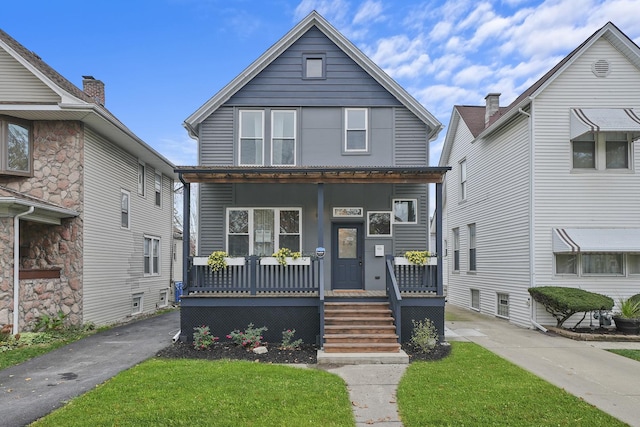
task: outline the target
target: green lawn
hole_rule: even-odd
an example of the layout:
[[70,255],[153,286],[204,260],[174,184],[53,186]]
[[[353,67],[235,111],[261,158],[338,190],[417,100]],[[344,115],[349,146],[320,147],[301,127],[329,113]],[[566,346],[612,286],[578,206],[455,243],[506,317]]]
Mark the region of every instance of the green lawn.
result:
[[401,381],[397,394],[400,413],[405,427],[442,426],[586,426],[605,425],[609,427],[626,425],[580,399],[554,386],[473,343],[452,342],[452,356],[436,362],[418,362],[411,364]]
[[299,368],[288,366],[236,361],[219,361],[152,359],[122,373],[93,390],[73,400],[69,404],[37,422],[34,426],[168,426],[354,426],[354,418],[345,382],[339,377],[320,370]]
[[608,351],[625,357],[639,361],[640,361],[640,350],[624,349],[609,349]]

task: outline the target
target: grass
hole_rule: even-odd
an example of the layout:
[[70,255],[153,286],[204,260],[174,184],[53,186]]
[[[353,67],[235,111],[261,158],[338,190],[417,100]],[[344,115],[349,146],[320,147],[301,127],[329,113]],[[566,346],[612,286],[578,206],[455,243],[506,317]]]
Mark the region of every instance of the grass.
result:
[[170,426],[354,426],[354,418],[345,384],[341,378],[320,370],[238,361],[220,361],[151,359],[122,373],[91,391],[73,400],[69,404],[38,421],[32,426],[77,426],[96,425],[139,426],[143,425]]
[[640,350],[626,349],[610,349],[607,351],[629,358],[638,361],[640,361]]
[[582,400],[554,386],[473,343],[452,342],[452,355],[437,362],[415,362],[410,365],[399,385],[397,394],[399,409],[405,427],[432,426],[589,426],[597,425],[618,426],[626,425]]

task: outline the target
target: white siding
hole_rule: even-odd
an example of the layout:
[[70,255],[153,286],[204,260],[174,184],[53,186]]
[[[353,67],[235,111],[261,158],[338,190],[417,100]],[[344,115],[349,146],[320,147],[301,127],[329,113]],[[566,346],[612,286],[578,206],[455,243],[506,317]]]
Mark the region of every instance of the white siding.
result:
[[[84,321],[102,324],[120,321],[132,315],[132,294],[143,294],[143,312],[147,313],[155,310],[160,301],[160,291],[170,290],[170,258],[172,241],[173,180],[163,175],[161,207],[155,206],[154,180],[155,172],[152,163],[146,162],[146,196],[138,196],[137,187],[138,159],[118,148],[90,130],[85,128],[85,137],[84,264]],[[143,277],[143,247],[145,235],[161,238],[160,276]],[[120,225],[120,195],[122,189],[130,191],[130,230],[122,229]]]
[[26,102],[49,103],[60,102],[60,96],[55,93],[34,75],[5,51],[0,49],[0,99],[5,100],[11,100],[15,102]]
[[[640,152],[637,146],[639,142],[634,143],[631,159],[634,168],[632,172],[621,172],[571,173],[571,146],[569,140],[570,108],[633,108],[640,112],[640,71],[607,41],[601,39],[585,52],[534,101],[535,139],[536,152],[535,161],[535,266],[535,286],[573,286],[608,295],[616,300],[639,292],[638,277],[557,277],[553,273],[552,229],[558,227],[629,227],[640,228],[640,176],[637,172],[640,167]],[[591,64],[598,59],[606,59],[611,65],[611,73],[605,78],[597,78],[591,71]],[[541,308],[537,308],[539,323],[554,323],[553,319]]]
[[[450,303],[470,308],[471,300],[470,289],[480,289],[480,312],[492,315],[497,314],[497,293],[508,293],[510,301],[510,320],[517,324],[528,325],[529,309],[527,302],[529,282],[529,171],[528,118],[522,114],[513,122],[491,135],[490,139],[475,141],[464,123],[460,122],[449,159],[452,170],[446,176],[445,195],[446,203],[446,228],[444,232],[448,244],[446,261],[447,283],[447,298]],[[469,271],[469,239],[468,224],[476,223],[476,271]],[[453,272],[453,228],[460,228],[460,271]],[[467,200],[459,201],[460,169],[459,162],[466,158],[467,166]]]

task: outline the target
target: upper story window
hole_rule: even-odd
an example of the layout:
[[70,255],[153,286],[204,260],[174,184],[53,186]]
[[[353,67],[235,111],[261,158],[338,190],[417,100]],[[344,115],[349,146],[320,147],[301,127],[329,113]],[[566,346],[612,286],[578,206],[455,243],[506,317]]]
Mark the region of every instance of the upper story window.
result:
[[145,194],[146,182],[145,183],[146,171],[146,167],[144,163],[139,161],[138,166],[138,194],[142,196],[146,195]]
[[27,122],[21,120],[0,116],[0,173],[6,174],[29,176],[32,171],[32,132],[31,125]]
[[260,110],[241,110],[239,113],[239,165],[263,165],[264,125],[264,112]]
[[345,110],[345,152],[352,153],[365,153],[369,151],[368,140],[368,110],[365,108],[349,108]]
[[464,160],[460,161],[459,166],[460,164],[460,200],[462,201],[466,200],[467,196],[467,162],[465,158]]
[[627,170],[631,168],[630,159],[630,150],[632,146],[629,135],[625,132],[601,132],[597,133],[587,133],[572,140],[572,165],[574,170],[609,170],[618,169]]
[[271,161],[272,165],[295,165],[296,151],[296,110],[273,110],[271,118],[271,147],[272,157]]
[[161,206],[162,192],[162,176],[160,173],[156,173],[155,176],[155,205],[157,206]]
[[144,238],[144,275],[160,275],[160,239],[156,237],[146,236]]
[[129,191],[121,190],[121,227],[126,229],[130,229],[130,195]]
[[303,54],[303,79],[322,79],[326,78],[325,65],[325,54]]
[[393,223],[412,224],[417,224],[417,199],[393,199],[393,211],[394,215],[393,219]]

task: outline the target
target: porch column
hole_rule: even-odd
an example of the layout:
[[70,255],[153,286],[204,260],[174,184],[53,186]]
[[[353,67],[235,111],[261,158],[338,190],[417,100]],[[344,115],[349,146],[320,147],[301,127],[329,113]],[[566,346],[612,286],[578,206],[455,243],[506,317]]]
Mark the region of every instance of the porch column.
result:
[[437,264],[437,295],[443,295],[443,231],[442,226],[443,220],[442,216],[443,206],[442,198],[443,194],[443,183],[436,183],[436,192],[435,196],[436,204],[436,242]]
[[183,289],[188,287],[190,283],[189,277],[190,269],[189,259],[190,255],[190,184],[185,182],[180,174],[180,179],[183,184],[183,270],[182,274],[183,284]]
[[[317,234],[317,247],[324,247],[324,183],[318,183],[317,186]],[[323,295],[324,291],[324,259],[320,257],[319,262],[319,286],[321,289],[320,295]],[[327,252],[325,249],[325,257]]]

